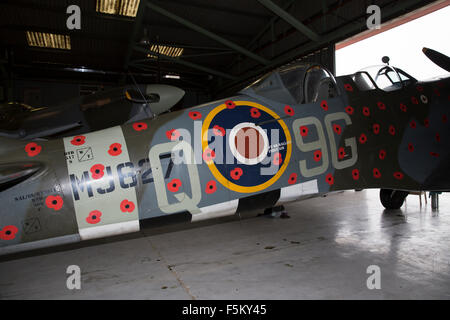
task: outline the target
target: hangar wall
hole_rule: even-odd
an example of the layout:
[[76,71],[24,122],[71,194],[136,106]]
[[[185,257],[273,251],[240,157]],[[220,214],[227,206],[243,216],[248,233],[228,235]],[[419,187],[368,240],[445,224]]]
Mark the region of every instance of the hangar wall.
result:
[[335,75],[335,47],[332,43],[330,45],[319,50],[311,53],[299,59],[295,60],[295,62],[302,62],[306,63],[313,62],[319,63],[325,67],[329,70]]
[[[29,80],[19,79],[14,81],[13,88],[13,101],[21,102],[36,107],[44,106],[51,107],[65,102],[68,100],[87,94],[110,89],[118,87],[112,84],[96,83],[61,82],[49,81],[44,79],[38,80]],[[173,110],[177,110],[194,106],[211,100],[211,95],[205,93],[192,90],[187,90],[184,97],[178,104],[174,106]],[[141,90],[145,90],[145,84],[140,84]],[[133,83],[129,83],[126,85],[133,85]]]

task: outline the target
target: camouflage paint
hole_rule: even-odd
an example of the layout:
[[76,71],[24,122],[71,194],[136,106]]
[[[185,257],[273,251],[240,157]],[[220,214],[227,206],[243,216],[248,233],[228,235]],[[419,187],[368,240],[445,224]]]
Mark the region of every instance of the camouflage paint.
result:
[[[18,165],[38,170],[24,181],[5,188],[0,194],[0,253],[6,253],[65,242],[136,231],[143,226],[161,221],[195,221],[233,214],[247,206],[262,209],[274,205],[332,191],[360,188],[383,188],[407,190],[450,190],[450,144],[449,79],[415,84],[394,92],[385,92],[380,90],[360,91],[350,76],[337,78],[341,96],[311,104],[290,105],[255,96],[241,95],[190,109],[165,114],[154,120],[147,120],[63,140],[24,142],[1,139],[2,169]],[[270,177],[245,178],[247,170],[251,171],[250,165],[227,163],[218,170],[219,164],[210,159],[193,164],[175,163],[175,152],[183,151],[183,157],[193,156],[199,160],[198,149],[201,158],[214,139],[196,134],[216,125],[217,134],[224,132],[225,140],[236,125],[244,122],[283,128],[281,143],[268,148],[267,157],[280,164]],[[87,147],[80,156],[92,153],[93,159],[79,161],[77,151]],[[260,123],[259,117],[266,117],[267,122]],[[256,163],[260,168],[271,164]],[[101,213],[100,222],[94,223],[99,217],[96,210]],[[222,111],[226,111],[221,118],[216,118]],[[113,148],[120,145],[120,153]]]

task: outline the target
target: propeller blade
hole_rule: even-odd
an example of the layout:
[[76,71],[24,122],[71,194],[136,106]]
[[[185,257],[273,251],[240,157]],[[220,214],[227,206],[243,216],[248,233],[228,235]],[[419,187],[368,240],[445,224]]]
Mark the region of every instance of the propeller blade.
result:
[[439,52],[432,49],[426,48],[424,47],[422,50],[425,55],[433,62],[440,67],[449,72],[450,72],[450,57],[447,56]]

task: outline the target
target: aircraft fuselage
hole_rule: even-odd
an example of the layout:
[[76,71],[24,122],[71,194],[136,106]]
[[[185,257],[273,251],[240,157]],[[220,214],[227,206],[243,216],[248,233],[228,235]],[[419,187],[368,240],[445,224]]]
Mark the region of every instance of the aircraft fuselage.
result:
[[5,175],[9,182],[2,186],[0,216],[0,254],[138,231],[144,226],[161,221],[196,221],[235,214],[249,208],[267,208],[306,197],[341,190],[375,188],[450,191],[450,142],[449,79],[420,83],[392,92],[377,90],[360,92],[350,76],[337,78],[341,94],[334,98],[301,105],[291,105],[256,97],[241,95],[180,111],[162,115],[154,120],[148,120],[57,140],[28,142],[3,140],[1,168],[19,168],[23,178]]

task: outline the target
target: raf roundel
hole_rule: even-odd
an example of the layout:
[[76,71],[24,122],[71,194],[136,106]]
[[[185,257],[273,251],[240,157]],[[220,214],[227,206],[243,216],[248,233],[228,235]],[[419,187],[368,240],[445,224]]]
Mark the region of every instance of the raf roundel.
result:
[[[202,129],[202,143],[203,153],[210,154],[214,153],[214,157],[204,157],[205,162],[218,182],[227,188],[237,192],[248,193],[263,190],[277,181],[286,169],[290,159],[292,151],[291,137],[288,128],[279,115],[267,107],[251,101],[228,101],[211,110],[205,118]],[[295,114],[291,106],[283,106],[281,112],[288,114]],[[218,139],[222,139],[222,143],[218,143]]]

